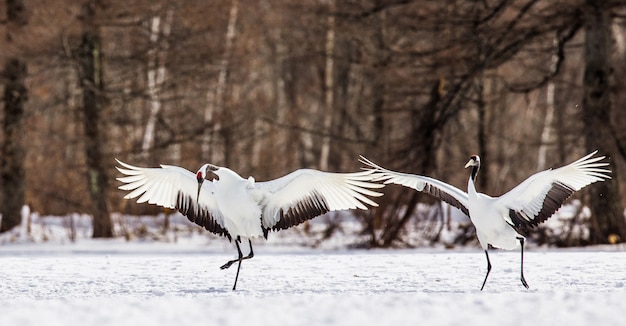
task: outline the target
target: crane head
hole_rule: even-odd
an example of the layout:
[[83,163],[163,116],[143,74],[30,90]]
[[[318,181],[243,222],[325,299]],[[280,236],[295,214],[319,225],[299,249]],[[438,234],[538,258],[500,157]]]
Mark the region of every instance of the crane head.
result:
[[471,159],[466,163],[465,168],[472,167],[480,167],[480,157],[477,155],[473,155],[469,158]]
[[472,167],[470,177],[472,181],[475,180],[477,174],[480,168],[480,157],[477,155],[473,155],[469,158],[471,159],[466,163],[465,168]]
[[208,173],[210,173],[214,175],[215,179],[219,180],[219,176],[212,171],[216,171],[220,168],[219,167],[208,163],[206,164],[205,164],[197,171],[196,176],[198,182],[197,201],[199,198],[199,196],[201,188],[203,183],[206,179]]

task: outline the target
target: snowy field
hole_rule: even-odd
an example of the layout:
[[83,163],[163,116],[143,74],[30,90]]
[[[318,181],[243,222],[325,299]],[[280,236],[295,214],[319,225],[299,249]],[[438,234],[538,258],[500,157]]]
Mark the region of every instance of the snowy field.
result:
[[255,258],[243,262],[237,291],[231,291],[236,269],[220,270],[219,266],[234,257],[234,248],[223,239],[200,243],[125,242],[119,239],[108,241],[81,240],[74,244],[0,244],[0,325],[343,325],[612,325],[624,325],[626,321],[626,255],[623,246],[563,250],[532,248],[527,251],[525,270],[530,289],[526,290],[519,281],[519,251],[491,251],[493,269],[484,291],[479,291],[486,267],[484,254],[479,249],[385,250],[309,249],[293,246],[278,246],[256,241]]

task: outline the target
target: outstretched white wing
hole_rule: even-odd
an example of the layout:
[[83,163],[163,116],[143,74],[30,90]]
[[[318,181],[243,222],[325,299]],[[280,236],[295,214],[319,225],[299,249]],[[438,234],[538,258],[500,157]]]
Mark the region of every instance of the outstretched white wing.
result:
[[459,209],[469,217],[468,202],[468,197],[467,193],[453,186],[435,179],[418,175],[402,173],[386,169],[376,164],[364,157],[360,155],[360,162],[369,166],[369,171],[373,171],[377,176],[374,180],[384,181],[385,185],[390,183],[402,185],[433,196]]
[[549,218],[560,208],[564,201],[575,192],[592,183],[612,178],[607,174],[612,171],[602,168],[609,165],[605,162],[600,162],[605,156],[593,157],[598,151],[595,151],[568,165],[555,169],[547,170],[536,173],[508,192],[497,199],[495,204],[509,209],[507,222],[515,226],[533,227]]
[[372,172],[366,171],[351,173],[332,173],[309,169],[300,169],[275,180],[264,182],[257,182],[252,191],[263,209],[262,224],[265,230],[270,229],[274,230],[285,229],[330,211],[350,209],[367,209],[366,204],[373,206],[379,206],[367,196],[378,197],[383,194],[370,190],[385,187],[381,184],[372,182]]
[[139,197],[136,202],[141,203],[145,202],[168,208],[177,209],[191,221],[216,234],[230,236],[224,228],[223,216],[218,208],[214,193],[214,184],[208,181],[203,182],[199,197],[197,201],[198,183],[195,174],[181,167],[167,165],[163,165],[159,168],[146,168],[138,167],[116,160],[123,168],[116,167],[124,176],[116,179],[124,183],[118,189],[130,191],[124,198],[129,199]]

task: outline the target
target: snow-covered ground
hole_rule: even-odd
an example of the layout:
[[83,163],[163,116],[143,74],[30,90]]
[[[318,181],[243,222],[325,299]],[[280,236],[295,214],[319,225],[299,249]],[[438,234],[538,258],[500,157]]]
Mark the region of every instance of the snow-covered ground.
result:
[[310,249],[294,246],[279,246],[255,241],[255,258],[243,262],[237,290],[231,291],[236,269],[220,270],[219,266],[234,256],[234,247],[223,239],[169,243],[136,241],[128,243],[118,239],[108,241],[80,240],[73,244],[11,243],[0,245],[0,325],[363,325],[622,325],[626,322],[626,256],[623,246],[563,250],[532,248],[526,252],[525,274],[531,289],[527,290],[519,282],[519,252],[498,250],[491,253],[493,269],[484,291],[479,291],[486,267],[484,254],[479,249],[355,250]]

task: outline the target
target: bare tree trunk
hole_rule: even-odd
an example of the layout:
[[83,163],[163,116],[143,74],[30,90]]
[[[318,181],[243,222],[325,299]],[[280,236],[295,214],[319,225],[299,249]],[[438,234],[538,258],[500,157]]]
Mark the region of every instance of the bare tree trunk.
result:
[[[236,34],[236,27],[238,16],[238,0],[232,0],[229,13],[229,17],[225,40],[225,46],[223,55],[219,65],[219,71],[217,85],[214,93],[208,92],[207,97],[208,101],[204,120],[207,127],[205,128],[202,145],[202,157],[209,160],[224,160],[225,153],[229,148],[225,148],[222,153],[219,153],[215,145],[215,135],[220,132],[224,120],[220,116],[224,110],[224,101],[229,63],[233,45]],[[216,122],[209,128],[209,124],[213,123],[214,119],[221,122]]]
[[[165,61],[165,57],[168,46],[167,39],[171,30],[171,26],[173,17],[173,9],[167,9],[165,20],[161,30],[161,17],[157,15],[153,17],[151,21],[150,36],[151,49],[149,53],[148,72],[148,89],[150,108],[150,113],[146,127],[142,147],[142,156],[147,157],[150,149],[153,145],[155,136],[155,129],[158,115],[160,112],[162,105],[159,94],[162,88],[166,73]],[[159,42],[159,37],[162,32],[162,42]]]
[[[487,110],[485,98],[484,81],[484,76],[476,79],[477,95],[478,125],[477,132],[478,144],[478,152],[484,162],[490,162],[490,152],[487,146],[487,121],[486,112]],[[489,178],[489,173],[481,173],[478,177],[478,187],[484,187],[488,185],[490,181]]]
[[[0,232],[5,232],[20,224],[21,220],[20,211],[25,202],[24,171],[25,150],[21,140],[23,136],[23,127],[24,105],[28,97],[28,92],[24,82],[27,72],[27,63],[18,57],[11,57],[6,60],[4,70],[4,76],[6,80],[3,97],[4,105],[3,141],[0,159],[0,177],[3,195],[0,211],[2,215],[0,222]],[[22,26],[27,25],[27,18],[24,0],[7,0],[7,42],[12,44],[12,40],[20,31]]]
[[[611,99],[610,95],[611,79],[610,49],[611,35],[611,20],[609,11],[603,7],[604,1],[587,0],[585,8],[585,39],[584,43],[585,55],[585,68],[583,84],[584,93],[583,110],[585,124],[585,135],[587,151],[598,150],[602,153],[609,153],[616,152],[610,132],[613,128],[607,128],[606,124],[611,122]],[[608,243],[614,239],[621,241],[626,241],[626,221],[623,214],[624,210],[619,192],[618,176],[614,160],[610,160],[610,169],[614,172],[610,181],[597,183],[589,187],[591,212],[590,240],[592,244]]]
[[546,168],[547,152],[550,146],[550,141],[552,133],[552,125],[554,118],[554,113],[555,85],[552,81],[547,84],[546,90],[546,115],[544,119],[543,129],[542,131],[539,148],[537,162],[537,171],[541,171]]
[[5,105],[3,129],[4,142],[2,146],[1,167],[1,178],[3,189],[3,199],[1,209],[2,216],[0,232],[7,231],[20,224],[20,211],[24,203],[24,163],[25,151],[21,140],[23,136],[23,126],[24,104],[27,99],[27,89],[24,83],[27,68],[26,63],[17,58],[9,58],[6,63],[4,71],[7,79],[3,98]]
[[109,214],[107,193],[108,185],[108,180],[103,161],[102,148],[106,138],[100,128],[101,120],[101,113],[104,103],[101,56],[101,42],[97,26],[94,24],[97,8],[100,4],[97,0],[86,0],[83,5],[83,25],[82,40],[78,54],[80,87],[83,95],[83,120],[84,124],[88,190],[91,199],[93,220],[93,238],[113,236],[112,222]]
[[[280,37],[276,37],[277,42],[276,47],[279,60],[276,65],[280,67],[279,73],[275,77],[276,115],[276,119],[279,125],[278,130],[276,133],[277,149],[277,153],[284,153],[284,157],[278,162],[274,163],[278,165],[279,171],[283,171],[289,168],[289,161],[293,159],[288,155],[290,148],[289,144],[290,142],[289,131],[284,128],[289,122],[288,119],[289,109],[285,92],[285,82],[283,69],[284,67],[282,61],[287,51],[286,47]],[[258,147],[261,147],[261,142],[257,140]],[[281,35],[279,31],[277,35]]]
[[[537,171],[543,171],[546,167],[546,158],[548,149],[550,146],[550,140],[552,136],[552,127],[554,118],[555,104],[555,83],[551,79],[546,86],[546,114],[544,121],[540,142],[537,163]],[[555,71],[557,63],[559,59],[557,53],[554,53],[551,58],[551,64],[550,71]],[[555,38],[553,42],[554,47],[558,46],[558,40]]]
[[626,51],[626,39],[625,35],[622,31],[619,23],[617,19],[613,21],[612,28],[612,34],[615,40],[615,47],[619,56],[623,56]]
[[385,73],[388,68],[387,65],[388,48],[386,43],[387,25],[387,17],[386,12],[382,12],[376,28],[374,37],[372,37],[372,42],[375,42],[374,50],[375,52],[375,70],[374,75],[370,77],[373,90],[372,110],[374,115],[372,128],[374,133],[373,138],[376,145],[384,149],[382,155],[386,159],[390,153],[388,151],[391,147],[389,133],[387,129],[386,123],[384,115],[385,101],[387,90],[387,82],[385,79]]
[[[299,158],[301,166],[308,166],[315,163],[314,146],[313,136],[310,132],[306,131],[301,133],[300,142],[300,147],[298,150],[301,156]],[[312,115],[316,115],[320,110],[318,102],[312,102],[309,109]],[[305,126],[310,120],[303,116],[299,120],[299,125]]]
[[335,0],[329,0],[329,13],[327,17],[327,28],[325,50],[326,64],[325,62],[324,85],[324,102],[325,108],[323,126],[323,137],[320,155],[320,161],[319,166],[321,170],[327,170],[330,151],[330,137],[333,119],[334,89],[334,62],[335,40]]

